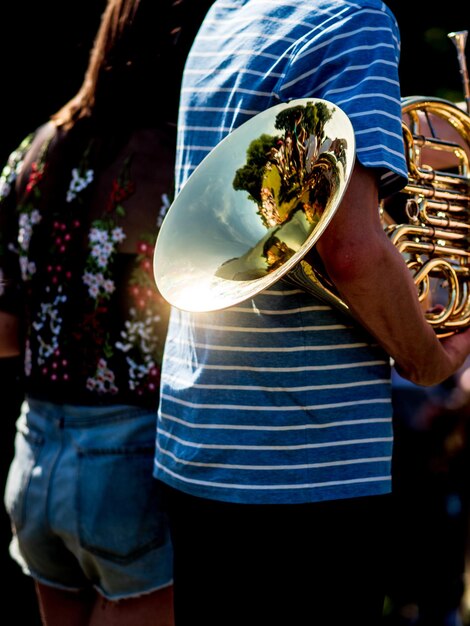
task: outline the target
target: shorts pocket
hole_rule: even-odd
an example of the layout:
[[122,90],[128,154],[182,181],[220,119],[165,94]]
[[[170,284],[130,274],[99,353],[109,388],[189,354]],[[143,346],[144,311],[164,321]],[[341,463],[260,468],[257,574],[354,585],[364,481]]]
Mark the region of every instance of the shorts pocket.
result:
[[4,504],[7,512],[10,518],[13,530],[17,532],[23,527],[25,518],[26,499],[34,468],[44,444],[45,439],[40,433],[35,431],[28,426],[25,419],[22,417],[18,420],[17,427],[17,432],[15,438],[15,453],[8,474],[5,487],[4,500]]
[[154,456],[154,446],[135,446],[116,449],[94,449],[80,450],[78,454],[78,466],[79,470],[77,496],[78,529],[80,542],[83,548],[99,556],[121,563],[130,562],[149,551],[164,544],[168,536],[166,515],[162,509],[161,495],[159,485],[152,475]]

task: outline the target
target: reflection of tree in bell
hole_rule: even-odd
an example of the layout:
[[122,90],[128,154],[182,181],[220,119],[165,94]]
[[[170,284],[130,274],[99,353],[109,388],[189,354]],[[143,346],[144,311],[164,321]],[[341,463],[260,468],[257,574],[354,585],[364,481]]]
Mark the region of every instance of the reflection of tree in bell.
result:
[[249,194],[250,199],[257,203],[261,203],[261,194],[262,182],[267,162],[267,156],[278,142],[282,141],[280,137],[263,134],[259,138],[252,141],[249,146],[247,152],[247,161],[245,165],[236,171],[233,183],[234,190],[246,190]]
[[266,260],[267,265],[270,271],[274,270],[283,265],[295,252],[290,248],[274,234],[265,242],[263,249],[263,254]]
[[271,136],[264,134],[252,142],[247,151],[247,163],[236,172],[233,183],[234,189],[248,191],[250,199],[258,205],[260,215],[266,227],[270,228],[284,223],[290,219],[296,210],[303,210],[310,223],[316,224],[327,203],[339,186],[340,176],[338,169],[338,160],[344,167],[346,142],[344,139],[331,139],[325,136],[325,126],[333,114],[333,109],[320,102],[285,109],[276,116],[275,128],[285,132],[282,136]]
[[[254,204],[243,204],[242,221],[246,229],[247,223],[254,223],[257,241],[248,240],[247,247],[240,255],[222,262],[214,273],[217,278],[234,281],[248,281],[257,280],[288,266],[295,256],[307,242],[313,243],[312,239],[319,221],[324,224],[329,216],[344,182],[348,158],[346,138],[332,138],[327,135],[328,130],[337,125],[328,123],[335,113],[335,107],[323,101],[316,101],[301,105],[286,107],[276,115],[273,127],[281,133],[271,135],[264,133],[250,143],[246,153],[246,163],[236,171],[233,181],[233,189],[248,192],[248,200]],[[260,222],[267,231],[259,228]]]

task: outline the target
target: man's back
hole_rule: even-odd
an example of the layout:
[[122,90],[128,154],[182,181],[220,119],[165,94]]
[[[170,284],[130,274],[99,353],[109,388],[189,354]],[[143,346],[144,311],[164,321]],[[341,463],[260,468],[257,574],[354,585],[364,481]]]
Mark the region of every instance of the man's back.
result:
[[[157,476],[175,486],[181,483],[193,494],[243,502],[303,502],[388,492],[390,487],[391,425],[389,358],[361,328],[329,306],[282,281],[252,300],[225,311],[194,315],[173,311],[166,347],[157,459]],[[398,38],[395,21],[380,2],[367,2],[364,9],[348,3],[266,3],[256,0],[229,4],[216,2],[197,38],[187,62],[183,84],[176,174],[179,188],[203,158],[222,138],[256,113],[282,101],[309,96],[329,99],[345,109],[355,127],[359,159],[384,171],[383,190],[404,178],[400,116],[400,96],[397,76]]]

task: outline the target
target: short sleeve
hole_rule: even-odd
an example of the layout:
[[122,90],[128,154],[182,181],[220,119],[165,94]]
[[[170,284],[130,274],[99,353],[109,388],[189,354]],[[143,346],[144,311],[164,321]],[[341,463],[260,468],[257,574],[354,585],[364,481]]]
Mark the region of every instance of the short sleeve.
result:
[[33,136],[29,135],[10,156],[0,175],[0,310],[11,313],[18,313],[20,309],[22,289],[19,249],[19,242],[22,237],[26,237],[27,233],[18,222],[17,200],[16,182],[24,161],[25,156],[31,144]]
[[349,116],[355,132],[357,158],[366,167],[376,168],[380,175],[380,192],[383,197],[403,188],[407,181],[407,173],[401,121],[401,95],[398,71],[400,50],[400,36],[396,21],[392,13],[385,7],[381,9],[375,4],[364,3],[360,8],[356,6],[329,24],[326,20],[320,32],[312,32],[310,37],[305,37],[303,44],[293,57],[289,74],[280,90],[284,99],[299,97],[319,97],[335,103]]

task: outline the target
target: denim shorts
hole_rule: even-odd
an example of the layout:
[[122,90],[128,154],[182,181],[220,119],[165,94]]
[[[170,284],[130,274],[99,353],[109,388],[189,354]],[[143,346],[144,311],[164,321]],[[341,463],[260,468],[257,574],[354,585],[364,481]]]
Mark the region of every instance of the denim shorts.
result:
[[105,597],[112,600],[137,596],[172,584],[172,551],[166,514],[162,507],[159,484],[152,476],[155,439],[156,411],[127,406],[98,407],[63,405],[29,399],[23,405],[17,424],[14,458],[8,475],[5,492],[5,505],[11,520],[13,532],[10,553],[26,573],[42,583],[66,590],[77,591],[93,586]]

